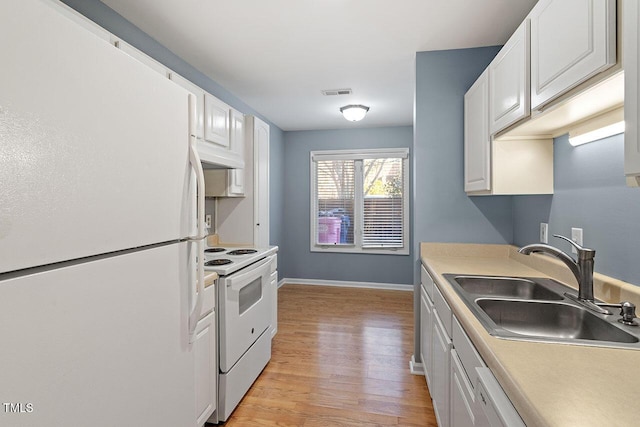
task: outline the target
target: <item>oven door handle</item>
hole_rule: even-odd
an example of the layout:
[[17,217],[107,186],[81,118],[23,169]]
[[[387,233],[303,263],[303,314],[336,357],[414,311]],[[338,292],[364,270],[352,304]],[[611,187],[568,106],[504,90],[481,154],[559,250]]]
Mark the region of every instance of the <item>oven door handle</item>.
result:
[[272,255],[248,267],[249,271],[236,275],[232,275],[227,278],[226,283],[227,287],[230,287],[234,291],[239,292],[241,289],[250,284],[256,279],[264,275],[266,271],[270,271],[270,264],[275,257]]

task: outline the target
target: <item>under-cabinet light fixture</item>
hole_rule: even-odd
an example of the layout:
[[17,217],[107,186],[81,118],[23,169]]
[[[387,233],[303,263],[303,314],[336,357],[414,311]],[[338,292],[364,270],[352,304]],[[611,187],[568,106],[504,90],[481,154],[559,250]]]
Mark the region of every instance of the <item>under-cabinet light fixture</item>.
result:
[[348,105],[340,108],[340,112],[343,114],[344,118],[350,121],[359,121],[363,119],[368,111],[369,111],[369,107],[362,105]]
[[592,119],[573,129],[569,133],[569,142],[572,146],[576,146],[591,142],[619,134],[625,132],[625,124],[622,109],[617,109]]

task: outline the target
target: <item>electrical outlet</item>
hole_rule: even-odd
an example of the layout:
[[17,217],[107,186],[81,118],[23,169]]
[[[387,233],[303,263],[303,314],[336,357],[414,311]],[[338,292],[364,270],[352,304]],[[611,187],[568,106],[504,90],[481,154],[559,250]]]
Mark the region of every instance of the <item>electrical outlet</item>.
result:
[[540,242],[543,243],[547,244],[548,242],[548,224],[546,223],[540,223]]
[[211,228],[212,224],[212,216],[210,215],[206,215],[205,218],[206,227],[209,228]]
[[[576,243],[581,246],[583,245],[583,229],[581,228],[571,228],[571,239]],[[572,246],[572,253],[577,254],[577,250]]]

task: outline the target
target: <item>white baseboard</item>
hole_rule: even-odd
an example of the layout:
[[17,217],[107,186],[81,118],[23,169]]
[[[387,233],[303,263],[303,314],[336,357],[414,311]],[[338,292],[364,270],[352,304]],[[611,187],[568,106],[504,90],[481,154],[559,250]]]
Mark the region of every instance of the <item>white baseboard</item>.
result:
[[424,375],[424,367],[422,363],[419,363],[415,361],[415,357],[416,356],[412,355],[409,366],[410,368],[410,372],[415,375]]
[[308,279],[284,278],[279,281],[278,288],[286,284],[298,284],[305,285],[326,286],[343,287],[362,288],[377,289],[390,290],[413,291],[413,285],[407,284],[393,284],[385,283],[367,282],[345,281],[324,280]]

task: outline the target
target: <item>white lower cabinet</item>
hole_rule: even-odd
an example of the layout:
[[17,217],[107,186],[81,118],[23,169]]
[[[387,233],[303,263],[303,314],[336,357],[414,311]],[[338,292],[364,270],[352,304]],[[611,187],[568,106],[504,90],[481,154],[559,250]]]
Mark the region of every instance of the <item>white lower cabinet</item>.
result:
[[193,346],[195,361],[196,410],[196,414],[197,426],[203,426],[216,409],[217,403],[217,364],[216,329],[214,301],[215,297],[215,285],[205,289],[204,294],[203,314],[197,324],[195,332],[196,337]]
[[[520,427],[525,425],[499,384],[485,363],[440,291],[422,265],[421,278],[422,283],[420,312],[421,318],[421,356],[437,422],[439,427],[470,427],[474,426],[493,427]],[[432,285],[433,302],[426,291]]]
[[277,256],[275,256],[273,261],[271,265],[270,288],[272,300],[271,328],[270,329],[272,338],[276,335],[278,327],[277,313],[278,305],[278,283],[277,260]]
[[452,346],[452,342],[443,325],[437,309],[435,309],[433,314],[432,357],[432,378],[430,392],[432,397],[434,410],[439,427],[449,427],[450,385],[450,353]]
[[456,350],[454,348],[451,352],[451,425],[457,427],[470,427],[474,426],[474,395],[473,388],[471,384]]
[[421,328],[421,361],[423,365],[425,377],[429,387],[431,385],[432,365],[432,350],[433,320],[433,304],[423,287],[421,290],[421,306],[420,310]]
[[482,427],[527,427],[522,420],[508,398],[491,372],[488,368],[477,368],[476,399],[475,415],[476,419],[475,426]]

